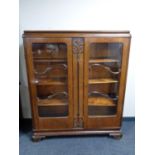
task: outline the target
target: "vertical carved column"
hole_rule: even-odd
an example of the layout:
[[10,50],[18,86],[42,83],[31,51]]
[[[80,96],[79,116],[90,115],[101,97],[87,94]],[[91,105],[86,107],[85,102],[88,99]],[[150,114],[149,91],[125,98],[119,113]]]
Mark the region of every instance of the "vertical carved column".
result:
[[75,83],[74,88],[74,94],[76,99],[75,100],[74,99],[75,103],[74,113],[76,113],[74,117],[74,127],[77,128],[82,128],[83,126],[83,81],[82,83],[83,79],[83,59],[84,43],[84,39],[82,38],[73,38],[73,61],[75,62],[73,62],[75,73],[74,71],[75,75],[74,73],[75,78],[74,79]]
[[83,38],[73,38],[73,52],[74,54],[78,54],[83,53],[83,50],[84,42]]

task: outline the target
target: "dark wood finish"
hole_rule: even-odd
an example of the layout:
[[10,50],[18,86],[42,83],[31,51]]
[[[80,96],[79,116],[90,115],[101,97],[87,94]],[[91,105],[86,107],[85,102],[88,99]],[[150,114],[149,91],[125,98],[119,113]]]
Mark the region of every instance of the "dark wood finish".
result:
[[[118,126],[118,128],[121,124],[122,113],[123,107],[124,98],[125,88],[126,79],[127,69],[128,60],[129,50],[130,39],[128,38],[120,37],[122,38],[111,37],[113,38],[86,38],[85,41],[85,55],[84,74],[84,86],[85,84],[84,91],[84,99],[85,121],[85,128],[92,129],[96,127],[99,128],[103,128],[111,126]],[[100,80],[93,79],[93,82],[92,80],[88,80],[88,67],[90,48],[90,44],[93,43],[115,43],[113,42],[119,43],[123,43],[122,58],[121,73],[119,81],[120,81],[119,88],[119,92],[118,94],[119,98],[118,102],[117,111],[116,115],[112,117],[93,117],[93,118],[88,116],[88,109],[87,105],[88,97],[88,84],[91,83],[104,83],[108,82],[109,83],[114,82],[118,82],[114,80],[105,79],[107,80],[102,79]]]
[[49,131],[35,132],[33,136],[32,135],[32,140],[35,142],[37,142],[43,139],[47,136],[70,136],[75,135],[73,136],[86,135],[107,135],[115,139],[116,139],[120,140],[118,139],[122,138],[122,133],[119,129],[115,129],[113,130],[94,130],[96,131],[90,130],[80,130],[76,131],[78,130],[62,131],[53,131],[55,132]]
[[75,101],[76,105],[75,103],[74,120],[74,128],[83,128],[83,54],[84,46],[84,42],[83,38],[73,38],[73,54],[74,60],[73,64],[75,79],[75,81],[73,77],[74,84],[75,100]]
[[129,32],[130,31],[24,31],[24,33],[23,37],[35,38],[38,37],[44,38],[45,36],[45,38],[50,37],[70,37],[68,38],[75,37],[127,37],[127,38],[131,36]]
[[[72,128],[73,124],[73,105],[71,104],[72,102],[72,42],[71,44],[72,40],[69,38],[34,38],[36,39],[29,38],[25,38],[24,41],[26,58],[27,66],[28,77],[30,94],[31,96],[31,100],[33,119],[33,125],[34,129],[39,129],[46,128],[44,129],[53,128],[63,129],[68,128]],[[67,52],[68,71],[68,84],[67,82],[68,87],[68,91],[69,101],[68,99],[69,105],[69,116],[66,118],[61,117],[61,118],[47,117],[45,118],[47,119],[43,119],[39,117],[38,108],[37,103],[38,105],[37,96],[37,90],[36,86],[39,84],[35,78],[34,71],[33,57],[32,52],[33,54],[32,48],[32,44],[35,43],[52,43],[64,43],[66,44],[68,49]],[[43,85],[55,85],[53,84],[59,85],[64,83],[62,82],[58,82],[58,83],[53,81],[49,82],[45,81],[45,84],[43,81]],[[58,121],[57,122],[57,123],[54,122]]]
[[114,139],[118,139],[118,140],[122,138],[123,136],[124,135],[120,132],[112,132],[114,133],[110,133],[109,136],[113,137]]
[[23,35],[25,51],[29,89],[32,109],[33,131],[32,140],[37,141],[47,136],[70,135],[97,134],[107,134],[115,138],[121,138],[121,133],[120,129],[121,127],[123,107],[127,72],[130,42],[131,35],[128,31],[54,31],[25,31]]

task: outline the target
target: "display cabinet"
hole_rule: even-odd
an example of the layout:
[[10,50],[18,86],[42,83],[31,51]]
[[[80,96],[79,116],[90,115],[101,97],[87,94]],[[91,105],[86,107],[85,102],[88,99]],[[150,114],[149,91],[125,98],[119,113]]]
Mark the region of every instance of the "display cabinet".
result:
[[25,31],[23,35],[28,79],[32,113],[33,127],[33,140],[38,140],[47,136],[70,135],[93,134],[108,134],[119,139],[121,136],[121,127],[122,117],[127,71],[130,42],[131,34],[127,31],[116,32],[74,31]]

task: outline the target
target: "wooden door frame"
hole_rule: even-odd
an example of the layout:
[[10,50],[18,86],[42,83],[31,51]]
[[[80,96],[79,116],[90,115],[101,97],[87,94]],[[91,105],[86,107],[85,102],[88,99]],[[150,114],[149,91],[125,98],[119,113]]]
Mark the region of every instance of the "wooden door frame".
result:
[[[111,128],[118,129],[121,127],[122,112],[123,110],[124,99],[126,84],[127,71],[128,63],[129,52],[130,42],[130,36],[129,38],[125,37],[107,37],[101,38],[97,37],[93,38],[93,37],[91,38],[85,38],[84,57],[84,128],[89,129],[96,129],[94,128],[100,129],[98,128],[107,129]],[[89,52],[90,52],[89,45],[92,43],[123,43],[122,56],[121,73],[120,77],[119,92],[119,96],[117,108],[117,113],[116,115],[112,115],[100,117],[88,117],[88,75],[88,70]],[[99,122],[102,122],[102,126],[101,127]]]
[[[72,64],[72,39],[70,38],[43,38],[39,37],[37,38],[24,38],[25,57],[26,61],[27,70],[27,74],[29,86],[30,98],[32,115],[33,129],[35,131],[47,130],[66,129],[71,129],[73,126],[73,105],[72,101],[73,101],[72,87],[73,83],[72,78],[72,69],[73,71]],[[34,67],[33,63],[32,48],[32,44],[35,43],[65,43],[67,46],[67,51],[68,71],[68,85],[69,105],[69,113],[68,117],[47,117],[43,118],[39,117],[36,97],[36,87],[35,82],[34,84],[35,79],[33,71],[33,67]],[[66,126],[65,128],[64,124],[65,122]],[[52,126],[52,124],[55,124],[55,126]]]

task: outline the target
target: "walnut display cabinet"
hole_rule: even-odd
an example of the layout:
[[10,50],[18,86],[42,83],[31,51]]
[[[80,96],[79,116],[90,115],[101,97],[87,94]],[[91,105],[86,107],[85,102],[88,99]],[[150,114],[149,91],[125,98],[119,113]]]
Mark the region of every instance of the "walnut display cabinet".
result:
[[25,31],[23,35],[24,44],[29,88],[31,103],[33,126],[33,140],[39,140],[47,136],[71,135],[94,134],[107,134],[116,138],[121,138],[121,127],[123,108],[128,62],[130,42],[131,34],[127,31],[114,32],[94,31]]

